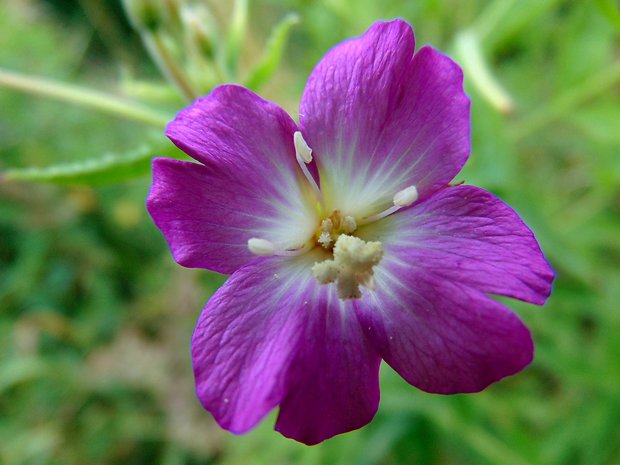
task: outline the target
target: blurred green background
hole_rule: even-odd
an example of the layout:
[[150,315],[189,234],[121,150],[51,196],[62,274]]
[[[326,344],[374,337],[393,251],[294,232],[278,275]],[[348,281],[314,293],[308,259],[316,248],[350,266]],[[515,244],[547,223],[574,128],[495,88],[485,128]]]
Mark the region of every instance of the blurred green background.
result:
[[[379,464],[620,465],[620,13],[614,0],[503,0],[499,1],[419,0],[272,0],[195,2],[175,0],[128,2],[131,21],[119,0],[0,0],[0,464],[319,464],[366,465]],[[308,449],[273,432],[273,414],[247,436],[236,437],[220,430],[194,397],[189,352],[190,336],[202,305],[225,278],[202,270],[186,270],[173,263],[163,239],[146,214],[144,203],[149,186],[149,160],[152,155],[181,156],[162,135],[163,124],[194,95],[205,93],[218,82],[235,81],[249,85],[296,116],[299,98],[312,67],[329,48],[345,38],[363,33],[373,21],[401,16],[415,27],[418,44],[429,43],[454,57],[465,69],[466,85],[473,102],[473,153],[460,178],[495,192],[517,210],[533,228],[558,276],[546,308],[508,302],[532,329],[536,343],[536,360],[527,370],[476,395],[438,396],[415,391],[385,366],[382,372],[382,400],[378,416],[369,426]]]

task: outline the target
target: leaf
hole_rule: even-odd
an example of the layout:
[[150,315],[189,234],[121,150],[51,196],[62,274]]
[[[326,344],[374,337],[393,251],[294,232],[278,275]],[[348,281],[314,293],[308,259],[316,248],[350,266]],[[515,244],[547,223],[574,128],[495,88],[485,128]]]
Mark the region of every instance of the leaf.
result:
[[290,13],[281,20],[272,30],[263,54],[260,60],[252,70],[245,83],[248,88],[256,91],[266,83],[276,70],[281,60],[288,37],[293,26],[299,23],[300,17],[295,13]]
[[49,368],[41,359],[32,357],[21,357],[14,359],[10,359],[4,362],[0,367],[0,392],[4,392],[16,385],[30,381],[34,379],[41,378],[49,371]]
[[147,174],[150,170],[151,157],[161,154],[178,158],[178,156],[169,149],[155,148],[144,146],[136,150],[123,154],[107,154],[99,158],[90,159],[74,162],[62,163],[40,168],[33,167],[9,169],[3,173],[3,178],[12,181],[21,181],[42,182],[58,184],[100,184],[115,183],[138,177]]

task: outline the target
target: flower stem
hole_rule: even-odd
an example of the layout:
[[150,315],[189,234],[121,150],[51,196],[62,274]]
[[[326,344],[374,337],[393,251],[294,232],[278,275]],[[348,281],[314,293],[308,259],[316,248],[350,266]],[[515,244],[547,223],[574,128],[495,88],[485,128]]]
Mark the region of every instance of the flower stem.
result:
[[15,89],[30,94],[38,95],[78,105],[112,115],[139,122],[162,129],[170,119],[167,115],[155,111],[138,104],[107,94],[82,87],[53,81],[48,79],[31,76],[6,70],[0,68],[0,86]]
[[538,111],[533,113],[530,117],[512,126],[511,135],[514,139],[522,139],[552,123],[568,114],[575,108],[592,98],[605,92],[620,80],[620,61],[594,75],[579,85],[575,86]]
[[463,67],[471,79],[473,84],[487,101],[502,114],[509,114],[513,111],[514,105],[511,97],[492,73],[482,53],[480,40],[472,30],[465,30],[457,35],[455,41],[455,47],[461,58]]
[[196,99],[198,96],[189,80],[171,53],[165,42],[163,35],[158,31],[145,31],[141,33],[143,41],[149,53],[164,76],[173,84],[177,87],[179,91],[186,100],[190,102]]

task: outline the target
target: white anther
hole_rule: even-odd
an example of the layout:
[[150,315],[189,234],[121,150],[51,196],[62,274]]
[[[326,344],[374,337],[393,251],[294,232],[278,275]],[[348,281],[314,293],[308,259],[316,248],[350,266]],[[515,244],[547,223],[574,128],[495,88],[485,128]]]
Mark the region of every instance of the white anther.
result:
[[351,216],[345,216],[343,220],[342,221],[341,227],[344,233],[348,234],[355,231],[357,228],[357,224],[355,218]]
[[410,205],[415,202],[418,198],[418,192],[416,187],[412,185],[396,193],[393,198],[393,202],[395,206],[405,207]]
[[275,245],[271,242],[265,239],[255,238],[250,238],[248,241],[248,249],[254,254],[260,256],[270,256],[276,254],[276,249]]
[[280,256],[296,256],[301,255],[309,251],[313,247],[313,243],[309,241],[302,245],[296,248],[291,248],[287,249],[277,248],[275,244],[268,240],[259,238],[252,238],[248,240],[248,249],[254,254],[258,256],[271,256],[275,255]]
[[327,219],[322,220],[320,228],[322,232],[331,233],[333,230],[333,223],[331,219],[327,218]]
[[294,134],[294,142],[296,153],[297,159],[302,161],[307,164],[312,161],[312,149],[308,145],[300,131],[296,131]]
[[410,206],[413,203],[418,199],[418,192],[416,187],[412,185],[396,193],[393,198],[393,205],[385,210],[378,213],[362,219],[359,224],[363,225],[375,222],[392,214],[404,207]]
[[296,155],[296,159],[305,177],[315,193],[318,200],[322,203],[322,196],[318,185],[306,165],[312,162],[312,149],[309,147],[300,131],[296,131],[294,134],[294,143]]

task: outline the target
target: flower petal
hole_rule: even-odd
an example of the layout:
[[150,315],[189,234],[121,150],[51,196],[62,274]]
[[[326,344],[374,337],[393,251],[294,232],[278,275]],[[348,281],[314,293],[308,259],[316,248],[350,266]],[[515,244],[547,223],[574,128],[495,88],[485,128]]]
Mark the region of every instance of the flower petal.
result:
[[304,316],[300,309],[305,287],[295,284],[296,274],[292,269],[290,275],[280,279],[281,258],[275,257],[257,259],[236,271],[222,287],[209,300],[200,317],[192,339],[192,354],[197,394],[205,409],[211,412],[220,426],[235,433],[243,433],[256,425],[258,421],[279,403],[286,393],[284,380],[302,327]]
[[344,302],[338,298],[334,286],[315,285],[315,291],[307,298],[311,305],[307,307],[308,319],[291,368],[287,377],[287,395],[281,404],[276,429],[285,436],[310,445],[316,444],[335,435],[357,429],[369,423],[377,411],[380,396],[379,391],[378,372],[381,359],[366,338],[355,315],[351,300]]
[[310,77],[303,95],[300,110],[300,125],[305,138],[314,151],[320,172],[322,188],[330,199],[338,199],[338,204],[333,206],[349,214],[375,213],[391,204],[392,196],[398,191],[411,185],[416,185],[421,199],[445,185],[460,171],[468,156],[470,149],[469,101],[463,90],[461,70],[452,60],[429,47],[424,47],[414,55],[415,42],[412,28],[401,19],[385,23],[376,23],[361,37],[345,42],[331,50],[317,66]]
[[522,370],[532,360],[533,346],[529,331],[513,313],[503,305],[487,297],[485,293],[501,294],[540,304],[544,302],[549,293],[553,274],[544,258],[532,233],[512,209],[488,192],[472,186],[445,188],[426,200],[363,229],[359,232],[363,239],[381,241],[385,250],[384,260],[375,268],[375,291],[366,291],[356,308],[363,326],[384,359],[411,384],[426,391],[440,393],[475,392],[500,379]]
[[310,268],[318,257],[312,253],[301,257],[285,258],[279,257],[259,258],[235,272],[206,305],[195,331],[192,343],[192,352],[198,395],[204,407],[211,412],[222,427],[236,433],[242,433],[251,428],[276,405],[282,404],[276,428],[285,435],[307,443],[316,443],[334,435],[360,427],[369,422],[376,411],[379,399],[378,372],[380,358],[366,340],[353,311],[338,299],[333,289],[318,285]]
[[509,309],[479,292],[463,285],[436,278],[419,269],[411,269],[405,262],[392,261],[375,271],[376,291],[369,292],[355,305],[359,318],[369,337],[385,361],[411,384],[427,392],[449,394],[480,391],[492,383],[521,370],[531,362],[533,354],[533,344],[529,331]]
[[507,296],[542,305],[550,294],[554,273],[545,259],[532,232],[511,208],[489,192],[473,186],[460,186],[444,189],[426,200],[376,223],[367,228],[363,235],[382,242],[387,255],[406,263],[417,272],[423,272],[436,278],[456,282],[489,293]]
[[296,125],[282,109],[237,86],[222,86],[180,113],[168,127],[167,133],[177,145],[205,165],[162,159],[153,162],[153,184],[148,198],[147,207],[157,225],[163,232],[177,261],[184,266],[206,268],[223,273],[230,273],[254,258],[247,248],[248,239],[255,237],[269,240],[282,249],[299,247],[311,237],[318,221],[317,214],[310,201],[310,186],[301,181],[302,174],[296,162],[293,135]]

